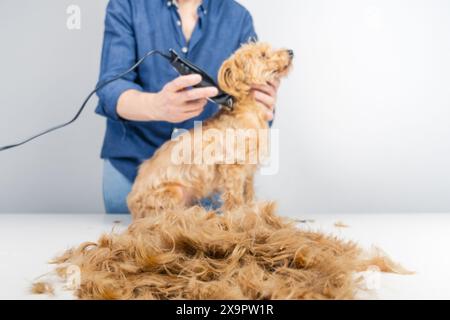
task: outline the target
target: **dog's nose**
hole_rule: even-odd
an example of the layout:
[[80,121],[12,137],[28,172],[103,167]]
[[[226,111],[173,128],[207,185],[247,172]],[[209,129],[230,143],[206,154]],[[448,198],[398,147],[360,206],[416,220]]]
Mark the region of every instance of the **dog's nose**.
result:
[[291,59],[294,58],[294,51],[292,50],[287,50],[287,52],[289,56]]

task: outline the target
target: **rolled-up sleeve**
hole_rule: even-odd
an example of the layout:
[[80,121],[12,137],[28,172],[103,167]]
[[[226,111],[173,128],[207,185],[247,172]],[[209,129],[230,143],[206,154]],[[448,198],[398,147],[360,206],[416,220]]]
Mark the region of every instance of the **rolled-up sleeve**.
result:
[[[136,42],[132,25],[132,14],[129,0],[111,0],[108,4],[105,21],[105,26],[99,83],[106,81],[126,70],[136,63],[137,59],[136,52]],[[119,120],[120,118],[117,112],[117,103],[121,95],[126,91],[132,89],[142,91],[142,87],[136,82],[137,76],[137,72],[131,72],[123,78],[109,84],[97,92],[99,99],[99,103],[96,109],[96,113],[115,120]]]

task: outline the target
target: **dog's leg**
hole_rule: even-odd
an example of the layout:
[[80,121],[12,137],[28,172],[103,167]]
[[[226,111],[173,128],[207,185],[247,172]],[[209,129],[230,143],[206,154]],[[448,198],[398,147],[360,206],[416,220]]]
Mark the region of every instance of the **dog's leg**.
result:
[[250,175],[248,175],[245,181],[244,186],[244,199],[246,204],[251,204],[253,203],[255,198],[254,183],[254,175],[252,174]]
[[138,194],[131,195],[128,199],[128,205],[131,213],[134,220],[165,212],[167,210],[183,208],[185,200],[182,187],[177,184],[164,184],[158,188],[147,190]]
[[222,197],[223,204],[222,208],[224,212],[240,206],[244,205],[244,192],[245,176],[243,176],[243,170],[242,166],[234,165],[224,165],[220,167],[219,166],[220,170],[222,179],[222,186],[223,190]]
[[132,216],[133,220],[140,219],[150,215],[156,214],[156,207],[152,205],[154,201],[153,197],[147,192],[142,194],[142,192],[137,194],[135,193],[130,194],[127,200],[128,207]]

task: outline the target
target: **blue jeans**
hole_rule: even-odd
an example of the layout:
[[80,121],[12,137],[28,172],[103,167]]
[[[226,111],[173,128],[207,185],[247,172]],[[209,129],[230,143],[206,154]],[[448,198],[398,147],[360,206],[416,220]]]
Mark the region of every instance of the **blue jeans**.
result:
[[[103,176],[103,194],[105,210],[107,214],[126,214],[130,212],[127,205],[126,199],[132,188],[132,183],[107,160],[104,161]],[[216,194],[209,198],[202,199],[199,204],[207,209],[215,210],[220,207],[220,194]]]

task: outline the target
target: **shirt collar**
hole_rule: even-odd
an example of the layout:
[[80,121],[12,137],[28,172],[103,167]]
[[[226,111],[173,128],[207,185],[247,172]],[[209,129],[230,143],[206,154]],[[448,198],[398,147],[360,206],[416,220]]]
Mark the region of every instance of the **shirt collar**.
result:
[[[199,9],[202,13],[206,15],[208,11],[208,8],[210,0],[203,0],[199,7]],[[176,6],[177,8],[178,4],[178,1],[176,0],[162,0],[162,1],[167,7]]]

